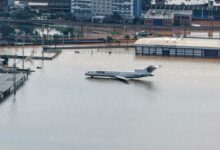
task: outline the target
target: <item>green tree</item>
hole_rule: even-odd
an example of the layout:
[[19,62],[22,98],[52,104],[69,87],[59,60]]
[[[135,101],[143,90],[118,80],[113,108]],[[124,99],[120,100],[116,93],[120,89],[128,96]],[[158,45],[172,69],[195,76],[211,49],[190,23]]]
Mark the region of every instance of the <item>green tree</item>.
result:
[[111,36],[107,36],[107,37],[106,39],[107,43],[112,43],[113,42],[113,38]]
[[37,13],[29,8],[30,7],[25,7],[24,9],[17,11],[13,12],[11,15],[12,18],[15,19],[19,19],[24,20],[31,19],[37,17]]
[[124,37],[126,40],[127,41],[127,45],[128,45],[128,41],[130,38],[130,37],[127,33]]
[[60,35],[56,34],[54,35],[53,36],[53,40],[55,45],[55,49],[57,49],[57,45],[60,38]]
[[2,66],[3,65],[8,65],[9,58],[7,57],[9,56],[4,55],[0,58],[3,59],[4,59]]
[[25,32],[27,34],[33,35],[34,31],[34,26],[31,24],[27,25],[24,24],[20,25],[19,26],[20,32]]
[[2,38],[7,38],[5,39],[9,38],[9,36],[14,34],[15,32],[15,28],[11,27],[11,26],[6,24],[2,24],[1,26],[0,24],[0,32],[2,36]]
[[151,1],[153,0],[146,0],[146,5],[150,6],[151,5]]
[[39,32],[38,31],[34,31],[33,34],[33,40],[36,44],[37,42],[38,40],[39,42],[40,37],[41,37]]

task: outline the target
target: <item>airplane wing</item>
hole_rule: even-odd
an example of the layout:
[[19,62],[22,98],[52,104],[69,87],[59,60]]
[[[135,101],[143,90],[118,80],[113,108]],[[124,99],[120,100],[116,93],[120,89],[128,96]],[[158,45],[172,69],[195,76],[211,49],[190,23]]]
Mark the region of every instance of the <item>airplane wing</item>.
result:
[[122,76],[114,76],[116,79],[124,81],[129,81],[129,79]]

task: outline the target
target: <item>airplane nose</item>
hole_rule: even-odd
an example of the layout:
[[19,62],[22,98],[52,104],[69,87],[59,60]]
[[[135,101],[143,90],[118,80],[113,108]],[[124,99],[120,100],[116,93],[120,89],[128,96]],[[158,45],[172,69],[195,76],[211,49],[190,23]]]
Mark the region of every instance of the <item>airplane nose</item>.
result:
[[85,75],[88,76],[89,74],[90,73],[86,72]]

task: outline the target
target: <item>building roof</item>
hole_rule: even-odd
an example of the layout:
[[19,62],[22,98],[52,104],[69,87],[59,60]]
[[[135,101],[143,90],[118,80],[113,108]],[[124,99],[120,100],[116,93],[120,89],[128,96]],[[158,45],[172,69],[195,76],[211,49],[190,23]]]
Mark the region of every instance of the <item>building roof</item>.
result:
[[[201,5],[208,4],[209,2],[209,0],[171,0],[166,0],[165,4],[168,5]],[[218,0],[210,0],[211,1],[212,1],[214,6],[218,6],[220,5],[220,1]],[[155,4],[155,0],[152,0],[152,4]]]
[[145,17],[146,18],[150,19],[154,18],[161,19],[172,19],[174,16],[174,11],[173,10],[159,9],[150,9],[147,13]]
[[174,15],[191,16],[192,14],[192,10],[175,10],[159,9],[149,9],[149,10],[146,15],[145,18],[150,19],[171,19],[175,16]]
[[29,2],[28,5],[31,6],[48,6],[48,3],[44,3],[36,2]]
[[173,47],[194,48],[207,49],[220,49],[220,40],[218,39],[210,39],[192,38],[182,38],[164,37],[155,37],[153,38],[143,38],[136,41],[135,44],[137,46],[150,46]]
[[192,14],[192,10],[175,10],[174,13],[176,15],[182,15],[191,16]]

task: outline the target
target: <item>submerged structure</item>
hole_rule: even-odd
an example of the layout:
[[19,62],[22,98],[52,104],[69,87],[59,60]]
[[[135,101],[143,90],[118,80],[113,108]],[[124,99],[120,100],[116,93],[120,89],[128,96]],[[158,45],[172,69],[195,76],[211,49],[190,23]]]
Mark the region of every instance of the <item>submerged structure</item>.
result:
[[220,58],[220,43],[219,39],[211,39],[191,38],[180,38],[160,37],[156,37],[154,38],[146,38],[140,39],[135,42],[135,51],[136,55],[148,55],[163,56],[190,57],[212,58]]

